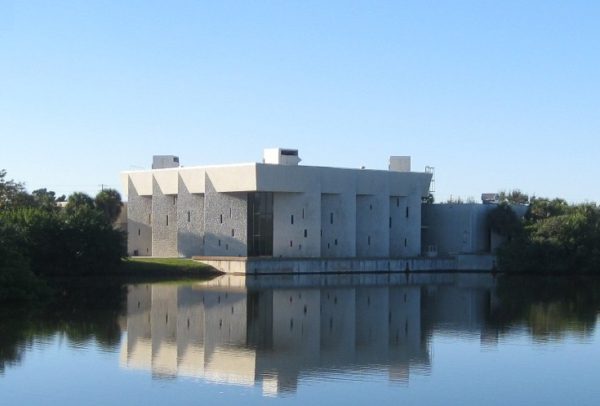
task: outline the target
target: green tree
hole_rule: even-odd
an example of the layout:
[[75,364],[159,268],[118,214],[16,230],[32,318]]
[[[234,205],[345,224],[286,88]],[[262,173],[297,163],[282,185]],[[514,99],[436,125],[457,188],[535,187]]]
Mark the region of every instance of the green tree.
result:
[[111,224],[115,222],[119,216],[121,212],[123,205],[120,194],[116,190],[112,189],[105,189],[98,193],[95,198],[95,204],[96,208],[100,210]]
[[57,210],[56,199],[55,192],[49,191],[45,188],[35,190],[31,193],[35,207],[48,211],[53,211]]
[[31,271],[29,262],[21,250],[20,242],[18,238],[18,234],[11,224],[4,221],[0,221],[0,302],[8,302],[30,300],[34,298],[42,289],[42,284],[34,275]]
[[570,206],[561,199],[536,199],[532,202],[522,238],[505,243],[498,251],[498,257],[500,268],[507,271],[532,271],[555,272],[600,272],[600,210],[595,204],[589,204]]
[[84,209],[91,209],[95,208],[94,200],[88,195],[82,192],[73,192],[68,198],[67,203],[65,207],[65,211],[69,214],[73,214],[77,211]]
[[568,213],[570,209],[569,205],[565,200],[557,198],[551,200],[547,198],[539,198],[533,197],[532,199],[525,218],[531,222],[535,222],[552,217],[563,215]]
[[0,221],[12,225],[14,235],[18,242],[18,249],[24,256],[30,260],[32,271],[38,275],[57,275],[74,274],[78,275],[100,273],[110,270],[120,263],[121,258],[126,256],[126,241],[125,234],[121,231],[115,230],[100,211],[86,206],[82,206],[73,212],[50,212],[37,208],[22,208],[0,214]]
[[504,191],[500,191],[498,194],[500,203],[519,204],[529,204],[529,196],[518,189],[514,189],[508,192]]
[[491,230],[506,238],[510,239],[519,236],[522,232],[522,223],[508,203],[502,203],[488,213],[488,224]]
[[23,183],[17,182],[11,179],[7,181],[6,177],[7,173],[3,168],[0,172],[0,210],[4,210],[26,206],[30,207],[34,201],[27,193]]

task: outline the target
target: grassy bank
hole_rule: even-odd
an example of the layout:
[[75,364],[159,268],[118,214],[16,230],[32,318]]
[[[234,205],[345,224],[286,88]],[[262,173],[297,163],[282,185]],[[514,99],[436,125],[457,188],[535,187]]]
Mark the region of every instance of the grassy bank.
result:
[[123,273],[140,276],[140,275],[179,276],[177,275],[190,276],[215,275],[220,273],[207,265],[190,259],[180,258],[157,258],[135,257],[130,257],[122,261],[121,269]]

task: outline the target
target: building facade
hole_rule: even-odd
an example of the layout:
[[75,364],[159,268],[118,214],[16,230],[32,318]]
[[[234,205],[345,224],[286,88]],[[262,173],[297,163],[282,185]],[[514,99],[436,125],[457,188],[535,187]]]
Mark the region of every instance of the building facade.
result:
[[[492,194],[482,194],[482,200],[485,204],[471,203],[459,203],[423,204],[422,209],[422,239],[423,251],[430,255],[446,257],[452,257],[463,254],[494,254],[499,246],[506,240],[490,228],[488,217],[491,212],[498,207],[498,203],[485,199]],[[527,205],[510,205],[512,209],[518,217],[523,218],[527,210]]]
[[[421,252],[421,201],[428,193],[432,174],[410,172],[410,157],[391,157],[389,170],[349,169],[298,165],[300,161],[297,150],[271,149],[265,151],[263,163],[256,163],[216,166],[179,167],[175,156],[155,160],[152,170],[122,172],[122,179],[128,199],[128,254],[162,257],[189,256],[286,257],[294,258],[313,257],[374,258],[419,256]],[[160,162],[167,162],[167,167],[160,167]]]

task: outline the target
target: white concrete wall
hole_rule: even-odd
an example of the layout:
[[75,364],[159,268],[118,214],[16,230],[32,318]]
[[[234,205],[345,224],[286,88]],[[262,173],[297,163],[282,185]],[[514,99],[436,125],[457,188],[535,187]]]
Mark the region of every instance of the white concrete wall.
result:
[[436,245],[439,255],[450,255],[463,254],[486,253],[490,252],[490,234],[487,219],[487,214],[497,206],[493,205],[472,204],[435,204],[431,205],[423,205],[423,224],[426,228],[423,234],[423,248],[426,249],[428,245]]
[[129,198],[127,206],[127,210],[128,254],[134,256],[137,252],[137,255],[151,256],[153,254],[152,249],[152,229],[151,224],[152,200],[152,196],[140,196],[133,182],[130,180],[128,183],[128,194]]
[[321,212],[320,195],[316,189],[305,193],[273,193],[273,257],[320,257],[320,226]]
[[359,257],[385,257],[389,256],[389,196],[382,193],[374,195],[362,195],[356,196],[356,255]]
[[[153,186],[152,207],[151,225],[152,227],[152,255],[158,257],[178,257],[177,242],[178,231],[177,218],[177,194],[166,194],[160,185],[155,179]],[[166,191],[173,192],[174,188],[170,188]]]
[[407,256],[408,240],[410,229],[409,231],[410,221],[409,223],[410,212],[407,217],[408,198],[404,196],[391,196],[389,202],[390,222],[389,220],[390,237],[389,241],[390,245],[390,257],[400,257]]
[[322,231],[321,242],[321,257],[352,257],[356,255],[356,198],[354,194],[347,191],[345,193],[335,194],[321,194],[321,227]]
[[[178,192],[178,187],[179,177],[177,169],[163,169],[161,170],[155,170],[152,172],[153,174],[154,185],[158,185],[162,194],[176,195]],[[153,185],[153,195],[156,189]]]
[[247,193],[219,193],[213,187],[211,180],[207,176],[206,183],[206,190],[204,204],[204,254],[208,256],[247,256]]
[[253,191],[257,189],[256,164],[241,164],[239,165],[233,165],[213,167],[206,167],[206,174],[210,181],[215,191],[220,193],[231,192],[242,192]]
[[401,251],[401,256],[412,257],[421,255],[421,234],[422,204],[421,195],[415,191],[407,196],[407,205],[409,209],[409,214],[407,219],[406,217],[406,225],[407,245],[403,251]]
[[[157,256],[197,255],[220,256],[247,256],[247,193],[255,191],[274,192],[274,228],[273,255],[285,257],[406,257],[419,255],[421,250],[420,203],[421,197],[427,194],[431,174],[420,173],[259,164],[227,165],[225,166],[174,168],[146,171],[125,172],[123,176],[132,192],[129,203],[130,251],[137,248],[139,253]],[[147,246],[143,226],[149,200],[140,199],[144,196],[151,197],[152,215],[151,223],[152,246]],[[402,200],[402,208],[394,206],[394,198]],[[410,217],[403,216],[405,207],[409,207]],[[168,203],[177,195],[176,205]],[[329,219],[334,213],[334,225]],[[292,214],[296,223],[290,223]],[[165,224],[169,215],[169,227]]]
[[192,194],[181,177],[179,180],[179,188],[177,202],[177,248],[179,256],[187,257],[204,255],[204,194]]

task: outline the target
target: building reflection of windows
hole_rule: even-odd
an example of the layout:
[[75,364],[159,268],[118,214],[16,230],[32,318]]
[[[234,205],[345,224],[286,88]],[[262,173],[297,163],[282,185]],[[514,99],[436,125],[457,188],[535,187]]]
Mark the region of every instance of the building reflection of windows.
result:
[[[394,286],[349,286],[271,288],[226,287],[210,282],[203,285],[139,285],[130,287],[128,296],[127,339],[122,350],[122,363],[125,367],[151,370],[155,376],[193,376],[212,381],[241,385],[262,384],[265,395],[295,391],[300,376],[307,374],[343,373],[374,369],[386,369],[391,380],[405,382],[414,368],[423,372],[429,369],[430,353],[426,331],[434,329],[436,316],[444,320],[451,316],[474,328],[481,319],[481,310],[468,307],[483,307],[481,291],[450,290],[446,288],[431,290],[418,285]],[[445,305],[455,310],[444,310]]]

